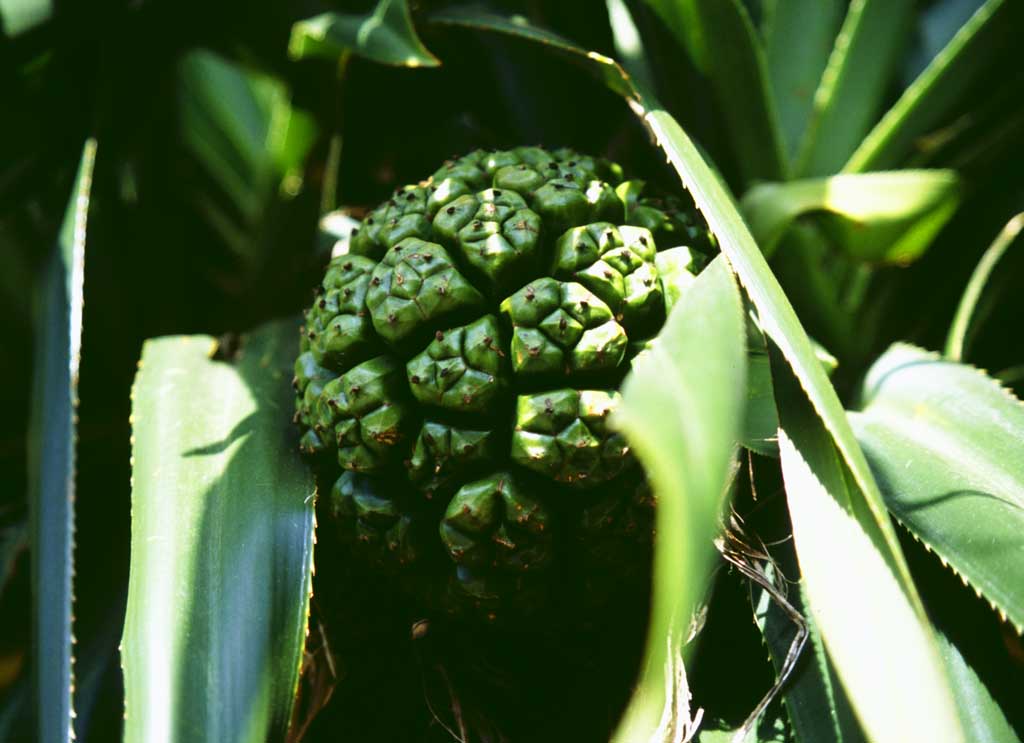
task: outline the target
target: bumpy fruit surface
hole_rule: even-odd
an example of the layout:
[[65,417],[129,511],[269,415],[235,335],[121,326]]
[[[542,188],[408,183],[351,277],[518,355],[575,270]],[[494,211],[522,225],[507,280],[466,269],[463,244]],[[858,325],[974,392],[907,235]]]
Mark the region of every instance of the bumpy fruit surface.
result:
[[631,574],[638,574],[651,535],[653,500],[626,441],[609,423],[632,358],[651,343],[670,309],[716,245],[699,214],[682,200],[651,197],[641,181],[624,181],[618,165],[570,151],[526,147],[505,151],[478,151],[446,163],[426,181],[398,189],[390,199],[367,215],[342,254],[332,259],[312,307],[307,311],[295,379],[302,451],[319,459],[331,481],[322,488],[341,538],[374,569],[391,575],[433,605],[447,609],[528,612],[557,596],[579,594],[591,600]]

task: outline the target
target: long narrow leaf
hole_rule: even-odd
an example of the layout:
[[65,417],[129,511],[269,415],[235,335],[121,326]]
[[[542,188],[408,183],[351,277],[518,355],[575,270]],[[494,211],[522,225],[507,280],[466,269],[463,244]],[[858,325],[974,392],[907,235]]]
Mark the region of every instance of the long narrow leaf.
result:
[[984,290],[996,266],[1011,246],[1015,244],[1024,228],[1024,212],[1011,219],[985,252],[975,269],[962,296],[949,331],[945,347],[945,355],[953,361],[962,361],[977,327],[976,313]]
[[96,141],[86,141],[57,242],[44,270],[38,295],[39,303],[29,448],[29,460],[34,633],[33,668],[37,741],[48,743],[71,740],[74,713],[72,707],[73,674],[72,583],[73,569],[76,421],[84,284],[85,242],[91,183],[96,154]]
[[235,359],[212,358],[218,344],[209,336],[171,337],[146,342],[133,392],[133,468],[131,570],[122,651],[125,687],[125,743],[192,741],[283,741],[296,691],[305,636],[312,566],[314,485],[312,475],[299,457],[290,422],[292,361],[297,351],[296,328],[290,321],[266,326],[243,339]]
[[961,191],[959,179],[955,172],[947,170],[910,170],[801,180],[787,183],[769,183],[756,186],[745,194],[741,205],[752,232],[764,252],[770,256],[787,229],[800,217],[810,214],[827,215],[826,227],[838,247],[857,260],[873,262],[906,264],[920,257],[959,204]]
[[965,742],[952,692],[930,624],[922,615],[887,556],[887,546],[880,531],[859,514],[858,489],[836,447],[793,376],[781,361],[772,366],[780,419],[779,448],[794,541],[813,617],[861,724],[873,743],[903,743],[914,740]]
[[870,129],[882,102],[886,86],[892,78],[897,57],[909,26],[909,20],[914,4],[911,0],[853,0],[814,98],[814,113],[801,146],[796,173],[805,176],[820,176],[838,172]]
[[[835,675],[835,670],[825,650],[820,633],[813,618],[805,615],[808,636],[800,659],[783,691],[783,696],[797,743],[859,743],[865,739],[849,708],[849,702]],[[796,632],[792,619],[769,597],[767,591],[762,591],[755,616],[769,650],[773,664],[778,672],[791,648]],[[803,614],[806,603],[805,589],[801,581],[787,596],[790,603]],[[795,567],[795,559],[791,557],[786,562]]]
[[1022,20],[1021,4],[1012,0],[988,0],[955,35],[860,144],[842,169],[847,172],[862,172],[894,167],[913,150],[916,140],[939,124],[963,94],[983,76],[995,54],[1013,40]]
[[971,743],[1021,743],[1020,735],[1011,726],[1004,713],[987,688],[984,682],[959,651],[945,636],[939,636],[939,643],[942,654],[956,693],[956,701],[962,723]]
[[650,475],[658,499],[653,608],[643,675],[614,741],[681,740],[689,723],[688,692],[679,679],[683,670],[682,647],[686,641],[692,614],[705,590],[714,553],[712,542],[718,531],[727,487],[727,476],[741,422],[745,396],[744,321],[739,292],[725,260],[719,257],[695,279],[674,309],[653,350],[641,360],[625,384],[621,412],[615,418]]
[[794,158],[813,110],[814,95],[828,60],[842,17],[842,4],[837,0],[774,0],[764,32],[767,70],[778,112],[779,126],[789,156]]
[[[768,80],[764,51],[744,4],[739,0],[646,0],[667,23],[667,29],[672,32],[695,60],[702,60],[705,73],[709,76],[725,120],[739,167],[746,182],[784,179],[788,169],[786,155],[779,130],[772,89]],[[677,18],[687,18],[688,25],[668,22]],[[704,49],[709,40],[713,40],[712,48]]]
[[973,367],[951,362],[912,346],[901,344],[892,347],[872,367],[863,384],[861,410],[850,417],[894,515],[917,537],[1019,629],[1024,629],[1024,404]]

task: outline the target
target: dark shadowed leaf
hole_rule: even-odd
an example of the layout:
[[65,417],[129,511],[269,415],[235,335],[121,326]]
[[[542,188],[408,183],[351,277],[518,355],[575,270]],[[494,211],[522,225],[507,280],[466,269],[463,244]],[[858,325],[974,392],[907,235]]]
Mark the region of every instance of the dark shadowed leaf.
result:
[[[767,75],[764,50],[746,9],[741,0],[646,0],[665,21],[666,26],[710,78],[721,109],[740,168],[746,181],[783,179],[788,171],[786,154],[779,129],[773,94]],[[713,48],[706,49],[709,40],[714,40]]]
[[87,219],[96,145],[95,140],[86,141],[57,242],[47,260],[38,289],[36,346],[29,441],[29,502],[31,518],[34,647],[33,666],[37,741],[44,743],[70,740],[72,736],[72,664],[73,660],[72,607],[75,478],[76,414],[82,330],[83,290]]
[[895,167],[915,149],[915,141],[939,125],[968,89],[984,78],[994,55],[1017,38],[1024,18],[1021,4],[1012,0],[988,0],[960,29],[859,145],[843,168],[846,172],[864,172]]

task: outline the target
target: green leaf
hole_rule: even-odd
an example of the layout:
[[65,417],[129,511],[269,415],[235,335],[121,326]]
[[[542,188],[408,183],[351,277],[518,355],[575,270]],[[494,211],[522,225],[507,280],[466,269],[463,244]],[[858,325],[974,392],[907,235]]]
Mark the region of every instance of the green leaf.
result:
[[953,361],[962,361],[980,321],[978,308],[984,289],[992,275],[996,266],[1011,246],[1015,244],[1024,228],[1024,213],[1020,213],[1010,220],[985,252],[973,272],[959,304],[948,334],[944,354]]
[[[788,168],[770,85],[768,81],[764,51],[745,7],[740,0],[646,0],[665,21],[668,29],[709,77],[714,88],[740,170],[746,182],[761,180],[780,180],[786,177]],[[713,49],[705,50],[707,40],[714,40]],[[686,19],[685,22],[672,22],[676,19]]]
[[1019,1],[988,0],[955,35],[859,145],[842,169],[847,172],[862,172],[895,167],[915,149],[917,140],[941,124],[968,91],[990,73],[990,63],[1000,50],[1013,43],[1024,19]]
[[741,442],[744,447],[763,456],[778,457],[777,437],[778,421],[772,384],[769,359],[766,352],[753,350],[748,354],[747,395],[744,424]]
[[869,739],[876,743],[904,743],[911,740],[964,742],[951,689],[930,624],[922,612],[912,585],[908,590],[896,568],[881,528],[864,513],[859,489],[821,421],[807,402],[798,382],[781,361],[772,364],[780,418],[779,447],[793,537],[812,615],[853,707]]
[[769,79],[778,111],[779,125],[788,155],[794,158],[813,110],[814,94],[827,63],[842,17],[842,4],[837,0],[775,0],[765,24],[765,54]]
[[744,320],[739,292],[724,258],[718,257],[697,278],[675,306],[653,349],[639,361],[623,388],[623,402],[614,422],[625,434],[649,474],[658,499],[652,616],[642,677],[613,740],[620,741],[648,741],[681,734],[691,722],[681,649],[687,640],[692,615],[707,586],[714,557],[713,539],[718,532],[745,400]]
[[854,259],[869,262],[906,264],[920,257],[959,204],[961,193],[960,181],[956,173],[949,170],[906,170],[801,180],[785,183],[769,183],[756,186],[744,195],[741,206],[751,230],[765,254],[770,256],[789,227],[799,218],[808,215],[816,215],[836,245]]
[[[782,692],[796,743],[860,743],[864,738],[824,647],[820,633],[812,617],[805,610],[807,602],[803,581],[793,582],[787,576],[799,574],[791,540],[773,551],[774,565],[768,566],[767,575],[781,577],[785,582],[776,579],[776,584],[796,590],[787,590],[786,599],[803,617],[807,631],[807,638],[800,657]],[[797,628],[786,612],[762,588],[755,607],[755,620],[761,631],[777,674],[781,669],[796,637]]]
[[918,538],[1019,629],[1024,630],[1024,481],[1024,458],[1020,442],[1024,441],[1024,406],[996,382],[972,367],[952,362],[912,346],[897,343],[871,367],[861,389],[860,411],[849,415],[893,514]]
[[298,681],[308,615],[313,545],[313,476],[300,458],[292,424],[291,366],[297,351],[297,324],[290,321],[265,326],[242,339],[239,353],[231,360],[216,359],[217,343],[207,336],[175,336],[146,342],[133,391],[133,467],[131,569],[122,650],[125,690],[125,743],[156,741],[281,741],[287,729]]
[[76,425],[78,382],[81,349],[85,247],[90,194],[97,144],[91,139],[85,142],[74,185],[57,241],[43,271],[38,292],[36,347],[34,364],[28,462],[33,598],[35,706],[37,740],[41,743],[71,740],[74,713],[72,707],[73,672],[72,585],[73,568]]
[[869,130],[882,103],[886,87],[891,80],[905,39],[914,4],[911,0],[852,0],[850,7],[814,97],[814,111],[801,145],[796,172],[804,176],[830,175],[839,171]]
[[436,57],[423,45],[414,28],[407,0],[379,0],[373,12],[365,15],[358,15],[329,12],[297,22],[292,28],[288,50],[291,59],[314,57],[340,60],[352,52],[376,62],[389,65],[413,67],[432,67],[440,64]]
[[1020,743],[1020,737],[1007,720],[1005,715],[986,687],[984,682],[948,638],[940,634],[938,639],[944,662],[954,686],[960,719],[972,743]]
[[624,0],[606,0],[610,25],[613,35],[616,52],[622,60],[622,65],[640,88],[654,90],[654,79],[640,33]]

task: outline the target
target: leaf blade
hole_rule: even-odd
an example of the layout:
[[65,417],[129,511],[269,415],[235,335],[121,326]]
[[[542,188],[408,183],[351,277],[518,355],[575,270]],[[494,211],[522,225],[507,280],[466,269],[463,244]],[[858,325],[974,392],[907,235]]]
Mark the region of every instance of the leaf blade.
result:
[[1024,460],[1019,443],[1024,437],[1024,406],[997,383],[971,367],[949,361],[907,344],[896,344],[873,365],[864,381],[860,411],[851,414],[851,420],[878,477],[892,514],[1020,630],[1024,629],[1024,507]]
[[74,185],[57,241],[43,274],[40,303],[29,440],[29,494],[32,560],[35,696],[36,732],[41,743],[70,740],[73,736],[73,597],[72,586],[73,574],[76,420],[84,293],[85,243],[91,185],[97,146],[95,139],[85,142]]
[[802,176],[817,176],[831,174],[840,170],[868,131],[882,101],[886,85],[891,78],[898,53],[908,28],[913,5],[909,0],[855,0],[851,4],[814,97],[814,111],[801,145],[796,172]]
[[718,531],[728,483],[728,472],[740,426],[746,393],[745,334],[739,291],[724,259],[718,258],[696,278],[675,307],[654,348],[641,360],[623,388],[623,405],[615,420],[646,466],[658,497],[654,600],[643,677],[615,734],[615,741],[652,740],[656,734],[679,730],[690,723],[685,675],[680,689],[678,674],[684,673],[681,656],[692,615],[706,584],[713,554],[712,539]]
[[894,167],[913,150],[915,140],[940,123],[962,94],[974,83],[985,70],[988,62],[1004,43],[1008,42],[1015,22],[1013,15],[1020,7],[1002,0],[987,0],[956,33],[949,42],[860,143],[843,167],[844,172],[863,172]]
[[780,419],[779,448],[795,547],[812,614],[854,709],[869,739],[877,743],[896,743],[907,740],[966,741],[958,720],[954,699],[929,622],[915,605],[913,587],[907,590],[886,551],[887,547],[880,527],[862,517],[863,504],[856,499],[857,487],[819,418],[805,401],[797,381],[780,362],[773,364]]
[[914,261],[926,251],[935,235],[952,215],[961,200],[961,185],[957,174],[950,170],[906,170],[830,177],[757,185],[744,195],[741,207],[755,237],[765,253],[770,256],[788,228],[803,215],[826,214],[837,246],[854,259],[871,262],[904,264]]
[[[740,170],[747,182],[759,180],[779,180],[786,177],[788,166],[763,49],[745,6],[738,0],[646,0],[666,22],[668,29],[710,77],[731,137]],[[706,39],[715,39],[714,53],[706,49]],[[671,19],[686,18],[688,23],[671,23]]]
[[258,741],[283,739],[290,718],[304,642],[311,576],[313,533],[313,477],[300,459],[287,422],[292,401],[288,381],[296,348],[294,322],[267,325],[247,338],[236,365],[210,359],[215,341],[203,336],[163,338],[147,342],[133,392],[133,493],[132,560],[122,654],[125,684],[125,741],[225,740]]
[[288,48],[289,56],[293,59],[316,57],[336,59],[353,52],[381,64],[412,67],[437,66],[441,63],[423,44],[414,28],[407,0],[379,0],[372,12],[364,15],[343,14],[331,11],[297,22],[292,29]]

